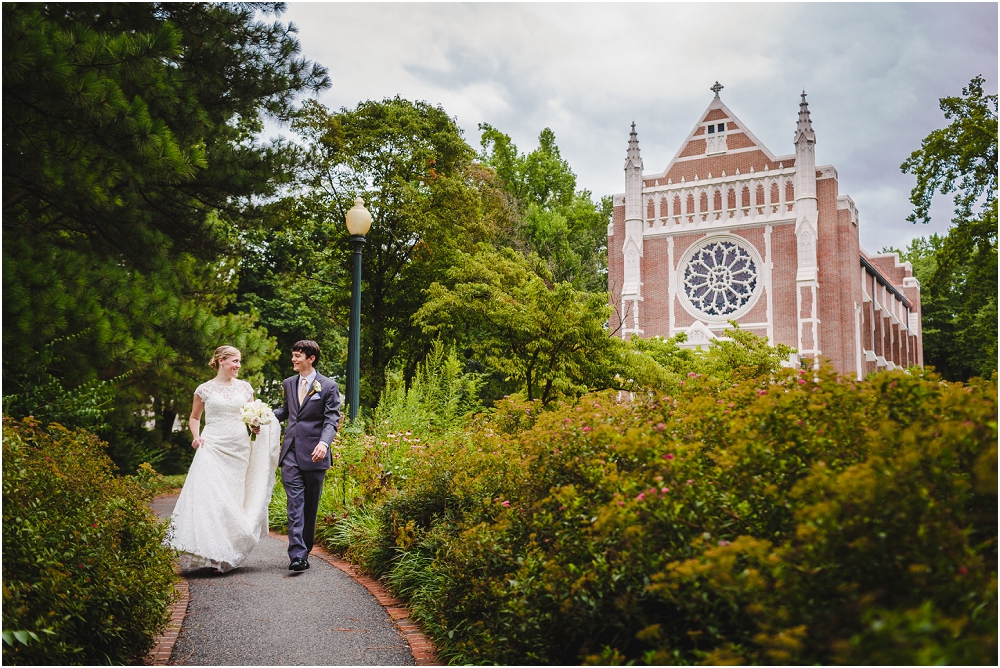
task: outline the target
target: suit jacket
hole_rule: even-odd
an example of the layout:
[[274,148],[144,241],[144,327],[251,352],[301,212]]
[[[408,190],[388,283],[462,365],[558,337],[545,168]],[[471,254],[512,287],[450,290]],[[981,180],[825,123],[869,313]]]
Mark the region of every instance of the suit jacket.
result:
[[331,455],[329,447],[325,458],[317,462],[312,462],[311,453],[321,440],[331,446],[336,436],[340,418],[340,393],[337,383],[317,372],[314,382],[318,382],[322,388],[317,392],[311,386],[301,406],[298,402],[299,374],[283,380],[284,403],[273,411],[276,418],[280,421],[287,421],[279,462],[283,462],[286,456],[294,456],[296,465],[302,470],[327,470],[331,465]]

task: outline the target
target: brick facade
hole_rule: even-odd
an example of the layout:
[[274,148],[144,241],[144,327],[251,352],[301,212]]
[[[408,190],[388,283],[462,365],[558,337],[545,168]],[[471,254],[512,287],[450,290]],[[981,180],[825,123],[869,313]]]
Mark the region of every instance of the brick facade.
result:
[[637,134],[633,125],[626,161],[626,193],[614,196],[614,218],[608,229],[609,290],[615,309],[609,325],[618,336],[673,336],[681,332],[721,335],[732,318],[744,328],[795,348],[799,353],[790,363],[816,364],[825,359],[841,372],[862,377],[878,369],[922,365],[919,286],[909,265],[894,255],[872,255],[859,246],[858,211],[849,196],[840,194],[836,168],[814,164],[815,135],[803,93],[792,154],[775,155],[715,96],[666,169],[660,174],[643,173]]

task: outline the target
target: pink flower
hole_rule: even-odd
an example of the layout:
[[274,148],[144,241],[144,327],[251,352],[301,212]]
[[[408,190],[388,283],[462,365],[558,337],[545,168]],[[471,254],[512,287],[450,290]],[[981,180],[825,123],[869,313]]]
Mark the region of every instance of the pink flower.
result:
[[690,372],[686,375],[690,378],[696,377],[698,375],[694,372]]
[[655,494],[657,491],[658,490],[654,487],[652,487],[649,489],[649,493],[651,494]]
[[724,415],[729,414],[730,411],[727,409],[726,411],[725,409],[723,413]]
[[592,428],[589,426],[585,426],[581,428],[584,433],[588,433],[592,431]]
[[688,479],[686,482],[686,484],[691,485],[693,484],[693,480],[692,479]]
[[725,540],[720,540],[718,544],[720,545],[718,546],[725,546],[729,545],[729,542]]
[[505,500],[500,504],[504,507],[510,507],[510,505],[511,505],[509,500]]
[[619,500],[618,503],[619,506],[623,506],[625,505],[623,501]]
[[645,494],[643,493],[639,493],[636,497],[637,500],[641,501],[645,499]]
[[664,487],[661,489],[661,493],[665,494],[669,492],[670,490],[670,488],[668,487]]
[[663,459],[668,460],[673,460],[674,458],[674,456],[672,454],[668,453],[663,455]]
[[803,379],[801,377],[798,381],[799,384],[804,384],[807,382]]
[[93,527],[95,528],[99,526],[98,525],[97,523],[93,523],[92,526]]
[[659,431],[663,431],[666,427],[665,422],[661,422],[657,424],[655,428]]
[[767,392],[767,391],[763,389],[761,389],[757,391],[758,396],[762,396],[768,393]]

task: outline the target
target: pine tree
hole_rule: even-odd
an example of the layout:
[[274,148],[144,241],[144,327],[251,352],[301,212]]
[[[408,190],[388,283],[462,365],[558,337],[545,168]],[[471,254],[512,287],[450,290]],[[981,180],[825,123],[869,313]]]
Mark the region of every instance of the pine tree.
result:
[[243,347],[252,372],[274,349],[251,315],[226,313],[236,291],[237,268],[244,236],[263,224],[264,204],[288,178],[290,151],[282,144],[263,145],[255,139],[266,115],[287,120],[299,94],[329,86],[325,69],[298,57],[294,28],[271,19],[283,11],[281,4],[136,3],[60,4],[4,3],[3,8],[3,308],[4,382],[15,382],[19,363],[55,339],[85,332],[55,374],[71,385],[132,372],[115,404],[158,408],[157,420],[165,424],[188,402],[211,348],[224,342]]

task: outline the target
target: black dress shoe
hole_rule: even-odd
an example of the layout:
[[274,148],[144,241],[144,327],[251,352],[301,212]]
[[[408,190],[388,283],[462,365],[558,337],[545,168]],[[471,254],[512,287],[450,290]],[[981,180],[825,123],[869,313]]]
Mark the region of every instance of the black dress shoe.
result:
[[309,566],[307,561],[303,559],[299,558],[292,559],[288,569],[293,571],[300,572],[306,570]]

